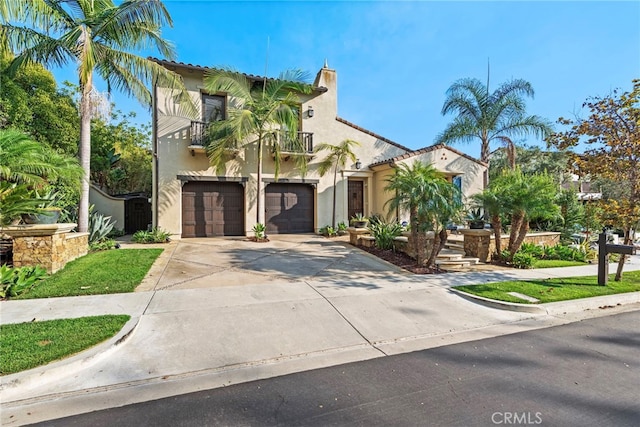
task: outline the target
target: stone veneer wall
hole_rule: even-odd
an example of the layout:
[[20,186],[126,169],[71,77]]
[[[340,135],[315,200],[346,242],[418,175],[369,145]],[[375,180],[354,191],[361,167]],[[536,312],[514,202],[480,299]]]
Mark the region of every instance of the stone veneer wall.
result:
[[64,267],[67,263],[88,253],[88,233],[70,233],[70,227],[58,227],[65,224],[55,224],[51,225],[22,226],[10,227],[1,230],[13,238],[13,267],[32,266],[39,265],[46,269],[48,273],[54,273]]
[[[489,230],[478,230],[464,229],[459,231],[464,235],[464,248],[466,256],[475,257],[479,258],[480,262],[486,262],[491,261],[492,256],[495,252],[495,239],[493,231]],[[560,243],[560,232],[541,232],[539,233],[528,233],[525,237],[524,242],[539,245],[553,246]],[[509,241],[509,235],[501,235],[501,245],[502,249],[506,249]]]

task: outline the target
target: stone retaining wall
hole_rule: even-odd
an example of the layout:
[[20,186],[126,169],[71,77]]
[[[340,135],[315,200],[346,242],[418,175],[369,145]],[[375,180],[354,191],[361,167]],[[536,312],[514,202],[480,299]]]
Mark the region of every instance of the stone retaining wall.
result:
[[[459,231],[464,235],[464,248],[466,256],[479,258],[480,262],[484,262],[491,261],[492,256],[495,252],[495,237],[493,231],[489,230],[478,230],[464,229]],[[561,233],[557,232],[541,232],[537,233],[528,233],[525,237],[524,242],[539,245],[553,246],[560,243],[560,237]],[[501,237],[501,245],[502,249],[508,248],[509,235],[503,234]]]
[[74,233],[70,232],[76,224],[51,224],[49,225],[38,225],[7,227],[1,231],[13,238],[13,265],[16,267],[40,265],[51,274],[63,268],[68,262],[87,254],[88,250],[88,233]]

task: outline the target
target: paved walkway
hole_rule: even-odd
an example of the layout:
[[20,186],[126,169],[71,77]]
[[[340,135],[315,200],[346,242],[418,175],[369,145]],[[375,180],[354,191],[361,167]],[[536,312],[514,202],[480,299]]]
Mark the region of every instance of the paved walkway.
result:
[[[540,278],[596,274],[596,266],[538,270],[516,270],[420,276],[408,274],[350,246],[316,236],[278,236],[266,245],[234,239],[190,239],[169,244],[137,293],[0,302],[1,320],[5,323],[100,314],[128,314],[133,317],[120,334],[108,342],[73,357],[41,368],[1,378],[2,425],[22,424],[272,376],[555,325],[589,317],[640,308],[640,295],[590,301],[589,306],[579,306],[574,303],[556,303],[548,313],[529,313],[498,310],[467,301],[449,291],[448,286],[522,278]],[[624,270],[640,269],[640,260],[636,257]],[[615,306],[618,299],[627,304],[607,310],[597,310],[602,306]]]

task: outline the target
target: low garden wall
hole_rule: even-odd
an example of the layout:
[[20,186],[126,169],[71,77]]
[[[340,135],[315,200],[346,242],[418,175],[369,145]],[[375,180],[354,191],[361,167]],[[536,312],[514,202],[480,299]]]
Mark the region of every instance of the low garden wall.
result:
[[[458,231],[464,235],[464,248],[466,256],[479,258],[480,262],[484,262],[491,261],[492,256],[495,252],[495,237],[492,230],[483,230],[463,229]],[[560,237],[561,233],[557,232],[537,232],[533,233],[528,233],[525,237],[524,242],[539,245],[553,246],[560,243]],[[507,248],[509,240],[509,234],[501,234],[501,246],[503,249]]]
[[88,233],[72,233],[71,231],[77,224],[40,224],[38,225],[24,225],[7,227],[0,230],[4,234],[11,236],[13,240],[13,267],[32,266],[39,265],[46,269],[48,273],[53,273],[63,268],[68,262],[87,254],[88,250]]

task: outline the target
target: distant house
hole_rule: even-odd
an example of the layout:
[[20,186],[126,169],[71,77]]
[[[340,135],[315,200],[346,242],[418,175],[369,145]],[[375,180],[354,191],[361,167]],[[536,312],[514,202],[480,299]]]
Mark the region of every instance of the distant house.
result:
[[583,202],[598,200],[602,199],[602,193],[598,191],[594,191],[595,189],[593,188],[589,178],[582,178],[577,175],[572,174],[569,179],[562,183],[561,187],[565,189],[573,189],[577,194],[578,199]]
[[[465,198],[482,190],[482,176],[488,165],[447,146],[434,146],[413,150],[358,126],[338,116],[337,72],[325,66],[316,74],[312,94],[299,94],[302,115],[299,135],[311,160],[307,174],[303,177],[290,161],[282,161],[279,178],[276,182],[270,147],[264,147],[264,170],[260,193],[256,181],[256,149],[248,148],[229,159],[222,174],[210,165],[203,146],[202,132],[212,112],[223,119],[228,102],[226,94],[209,94],[204,90],[203,77],[206,67],[150,58],[163,66],[182,75],[189,92],[201,110],[201,119],[194,120],[183,115],[171,94],[160,86],[153,89],[153,224],[179,237],[238,236],[249,235],[256,221],[257,197],[265,211],[259,213],[260,222],[266,224],[267,234],[288,233],[311,233],[332,222],[333,173],[320,177],[316,167],[327,153],[312,154],[313,147],[322,142],[338,144],[345,139],[357,140],[362,146],[354,148],[359,160],[339,171],[337,186],[337,222],[347,222],[355,213],[372,214],[386,214],[385,202],[391,196],[384,191],[386,178],[392,173],[395,165],[419,160],[431,163],[461,188]],[[262,77],[247,75],[249,79],[262,82]]]

